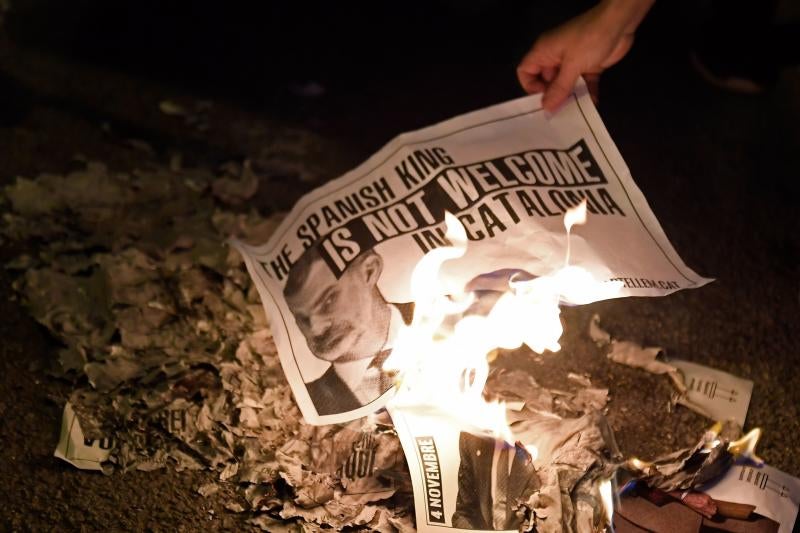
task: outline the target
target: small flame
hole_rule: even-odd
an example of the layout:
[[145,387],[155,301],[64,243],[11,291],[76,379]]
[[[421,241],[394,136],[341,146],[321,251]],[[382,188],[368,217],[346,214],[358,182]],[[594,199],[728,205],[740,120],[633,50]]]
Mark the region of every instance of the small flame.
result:
[[598,486],[598,490],[602,501],[605,513],[606,522],[610,527],[613,523],[614,499],[613,478],[601,480]]
[[570,237],[572,227],[576,224],[582,225],[586,223],[587,217],[587,201],[585,198],[576,206],[569,208],[565,214],[563,222],[566,230],[567,240],[567,249],[565,257],[565,268],[569,265],[571,254],[571,242]]
[[627,460],[626,463],[629,469],[640,472],[645,473],[650,470],[651,467],[653,467],[653,463],[647,462],[634,457]]
[[[451,244],[430,251],[420,260],[411,277],[410,285],[415,305],[413,323],[402,330],[395,342],[392,353],[384,364],[384,369],[398,371],[398,390],[392,401],[393,407],[444,413],[463,429],[489,433],[510,443],[516,442],[506,420],[507,407],[504,403],[484,400],[483,392],[489,373],[489,359],[497,356],[497,349],[516,349],[524,344],[537,353],[560,351],[559,339],[563,333],[559,305],[561,301],[582,304],[615,296],[621,287],[621,282],[598,282],[585,270],[569,264],[569,232],[574,224],[583,224],[586,220],[586,201],[566,213],[564,223],[567,230],[567,265],[552,274],[528,280],[510,279],[508,287],[486,315],[467,314],[476,297],[439,275],[444,262],[463,258],[467,247],[467,232],[454,215],[445,213],[446,236]],[[539,451],[533,443],[525,443],[527,451],[536,459]]]
[[761,428],[754,428],[741,438],[728,444],[728,451],[736,457],[743,457],[761,466],[764,462],[755,452],[756,447],[762,433]]
[[587,200],[583,199],[578,205],[568,209],[564,217],[564,225],[568,235],[570,232],[572,227],[576,224],[582,225],[586,223],[587,219]]

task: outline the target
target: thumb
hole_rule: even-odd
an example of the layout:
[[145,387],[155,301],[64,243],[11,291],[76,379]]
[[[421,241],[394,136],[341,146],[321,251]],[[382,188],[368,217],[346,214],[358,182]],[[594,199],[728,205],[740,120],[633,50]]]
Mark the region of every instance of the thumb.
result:
[[552,112],[560,107],[572,91],[574,87],[580,72],[573,64],[567,63],[563,63],[556,78],[550,83],[546,90],[542,99],[542,104],[545,109]]

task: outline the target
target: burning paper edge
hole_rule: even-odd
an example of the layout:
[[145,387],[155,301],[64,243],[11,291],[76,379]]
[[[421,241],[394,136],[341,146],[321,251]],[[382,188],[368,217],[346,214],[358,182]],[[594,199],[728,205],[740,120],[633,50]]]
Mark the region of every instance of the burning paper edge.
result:
[[[668,463],[664,463],[664,459],[668,457],[674,460],[684,452],[691,451],[689,455],[675,461],[686,463],[692,455],[699,453],[705,453],[723,444],[726,450],[734,460],[749,463],[757,467],[764,465],[764,461],[756,455],[755,450],[762,433],[761,428],[754,428],[738,439],[726,441],[722,435],[726,428],[726,423],[716,422],[706,430],[699,443],[694,449],[688,448],[673,453],[668,456],[657,458],[652,461],[645,461],[635,457],[631,457],[624,462],[625,467],[639,476],[646,477],[658,473],[660,469],[666,466],[672,468]],[[741,429],[734,423],[731,423],[737,430]],[[722,474],[716,479],[721,479]]]
[[[413,323],[401,331],[391,355],[384,364],[384,369],[398,371],[397,393],[388,404],[392,408],[415,409],[448,413],[464,427],[479,432],[483,431],[511,443],[515,442],[506,417],[507,406],[502,402],[487,402],[483,397],[484,386],[489,373],[488,355],[497,349],[516,349],[524,344],[537,353],[560,351],[561,346],[558,342],[563,333],[559,304],[564,300],[582,304],[612,297],[622,289],[622,281],[597,281],[587,270],[569,265],[570,236],[573,225],[586,223],[588,205],[584,199],[579,205],[568,210],[564,217],[567,243],[564,266],[552,274],[528,280],[517,280],[512,277],[508,282],[509,290],[501,295],[486,315],[460,316],[450,335],[443,338],[437,333],[447,317],[460,314],[472,303],[471,293],[463,295],[464,287],[449,287],[438,278],[445,261],[464,257],[468,241],[465,228],[453,214],[446,213],[447,238],[453,244],[432,250],[419,261],[411,277],[412,299],[416,302]],[[538,451],[529,449],[533,456]]]
[[[452,503],[448,504],[444,502],[456,502],[459,482],[456,478],[456,492],[446,478],[447,477],[452,481],[452,470],[443,466],[448,449],[441,447],[440,434],[450,432],[456,435],[468,430],[450,422],[454,420],[442,412],[435,414],[433,418],[439,418],[441,422],[439,431],[421,432],[432,439],[436,467],[439,469],[438,478],[433,480],[441,484],[442,514],[441,523],[431,523],[429,514],[431,504],[428,490],[435,487],[428,485],[429,481],[423,468],[423,453],[418,439],[423,438],[417,430],[419,425],[413,421],[426,415],[399,407],[388,406],[387,409],[397,429],[397,433],[409,467],[414,491],[414,509],[417,531],[421,532],[437,530],[442,527],[455,532],[486,532],[495,531],[509,533],[514,533],[519,530],[496,530],[468,529],[445,524],[451,523],[455,508],[447,512],[448,508],[456,506]],[[454,452],[458,459],[456,464],[460,466],[459,449]],[[449,430],[441,430],[441,425],[449,426]],[[450,476],[445,475],[444,471],[451,472]]]

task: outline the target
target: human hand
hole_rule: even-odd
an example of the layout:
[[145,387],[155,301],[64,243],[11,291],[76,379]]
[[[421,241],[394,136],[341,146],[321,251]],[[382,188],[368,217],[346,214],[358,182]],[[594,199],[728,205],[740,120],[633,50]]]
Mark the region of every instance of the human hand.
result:
[[597,101],[600,74],[607,68],[621,60],[632,47],[635,31],[655,0],[603,0],[593,8],[540,36],[517,67],[517,75],[524,90],[529,93],[544,92],[541,105],[549,111],[554,111],[563,103],[573,89],[579,75],[583,75],[593,100]]

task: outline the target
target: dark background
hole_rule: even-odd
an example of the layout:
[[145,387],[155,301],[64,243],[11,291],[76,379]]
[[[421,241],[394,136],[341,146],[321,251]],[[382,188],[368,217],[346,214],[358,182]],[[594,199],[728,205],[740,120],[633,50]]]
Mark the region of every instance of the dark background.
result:
[[[398,133],[521,95],[513,69],[540,31],[581,11],[589,2],[397,2],[311,3],[176,1],[13,1],[0,30],[0,183],[68,169],[76,152],[121,170],[135,168],[146,157],[162,158],[179,149],[189,163],[211,165],[250,154],[253,140],[241,128],[277,131],[288,126],[312,130],[334,146],[329,179],[362,161]],[[659,2],[643,24],[632,53],[602,77],[600,114],[675,248],[693,270],[718,279],[711,286],[658,299],[629,299],[593,305],[616,335],[666,347],[673,355],[723,369],[756,382],[747,427],[763,426],[762,454],[771,465],[800,476],[798,364],[798,162],[800,151],[800,74],[797,68],[784,70],[773,87],[761,96],[743,96],[722,92],[704,83],[693,71],[687,58],[710,15],[703,3]],[[11,297],[9,274],[3,273],[0,305],[0,491],[0,530],[193,530],[242,524],[209,518],[208,508],[223,514],[218,501],[203,501],[194,491],[197,475],[157,472],[108,477],[79,472],[53,458],[62,403],[70,387],[34,370],[55,353],[53,342]],[[205,98],[215,102],[208,131],[199,132],[157,110],[164,98],[187,102]],[[286,178],[263,209],[288,208],[309,185]],[[156,149],[153,157],[124,144],[126,138],[144,139]],[[318,97],[303,93],[310,81],[325,89]],[[780,16],[791,19],[798,9],[786,2]],[[3,260],[15,253],[4,243]]]

